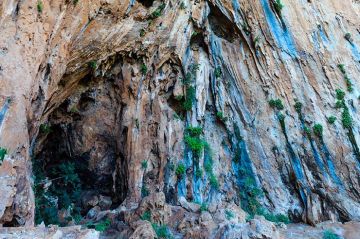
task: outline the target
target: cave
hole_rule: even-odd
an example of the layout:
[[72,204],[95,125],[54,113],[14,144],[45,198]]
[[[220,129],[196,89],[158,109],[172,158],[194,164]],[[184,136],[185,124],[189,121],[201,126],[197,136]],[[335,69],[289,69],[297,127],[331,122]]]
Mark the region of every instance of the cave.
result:
[[36,140],[33,158],[33,165],[36,207],[35,218],[37,225],[43,221],[47,224],[56,224],[66,226],[73,222],[78,223],[85,218],[91,219],[91,212],[95,210],[107,210],[117,208],[126,198],[128,190],[128,174],[125,149],[127,129],[122,123],[123,110],[126,106],[120,99],[121,94],[119,84],[120,77],[110,74],[106,77],[97,78],[90,73],[80,80],[74,89],[63,102],[51,112],[44,123],[40,125],[39,133]]

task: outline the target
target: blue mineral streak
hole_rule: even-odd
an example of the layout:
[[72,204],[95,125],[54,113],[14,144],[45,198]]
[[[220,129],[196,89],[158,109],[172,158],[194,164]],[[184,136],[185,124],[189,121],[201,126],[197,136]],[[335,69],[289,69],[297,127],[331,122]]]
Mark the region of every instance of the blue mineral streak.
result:
[[287,28],[284,28],[282,24],[277,18],[275,14],[272,10],[269,3],[269,0],[261,0],[261,4],[263,8],[268,25],[271,32],[275,40],[275,41],[280,48],[292,57],[296,58],[298,55],[295,43],[290,32],[289,32]]

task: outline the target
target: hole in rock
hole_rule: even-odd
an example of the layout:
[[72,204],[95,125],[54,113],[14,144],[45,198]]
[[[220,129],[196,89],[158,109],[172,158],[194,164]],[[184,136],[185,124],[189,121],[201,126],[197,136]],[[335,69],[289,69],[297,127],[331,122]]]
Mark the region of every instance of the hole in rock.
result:
[[148,8],[152,6],[154,1],[155,0],[138,0],[138,2],[142,4],[144,6]]
[[118,207],[127,196],[128,186],[127,180],[128,176],[127,163],[124,150],[126,141],[127,129],[122,123],[122,116],[125,105],[121,102],[119,86],[111,79],[106,79],[89,82],[86,87],[82,86],[69,97],[56,109],[50,115],[47,123],[40,126],[40,131],[36,141],[36,146],[33,159],[33,167],[36,208],[36,223],[55,224],[64,226],[81,223],[85,220],[91,220],[99,212]]

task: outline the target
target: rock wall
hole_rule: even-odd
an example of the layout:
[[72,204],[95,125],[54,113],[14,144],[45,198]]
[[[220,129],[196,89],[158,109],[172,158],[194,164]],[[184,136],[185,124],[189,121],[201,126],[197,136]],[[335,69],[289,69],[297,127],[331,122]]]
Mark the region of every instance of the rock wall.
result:
[[[164,192],[168,205],[179,205],[180,198],[220,209],[233,203],[254,214],[264,211],[288,215],[292,221],[313,224],[328,220],[348,221],[360,219],[359,141],[359,86],[356,77],[360,69],[359,2],[351,0],[337,1],[283,0],[283,7],[271,0],[248,1],[244,0],[144,1],[117,0],[67,1],[43,1],[40,7],[38,1],[5,0],[0,3],[0,146],[9,152],[0,168],[2,199],[0,203],[0,221],[3,225],[18,226],[34,224],[35,199],[31,186],[34,182],[32,160],[37,159],[45,165],[44,169],[64,159],[77,163],[85,162],[86,169],[80,177],[100,193],[112,197],[114,205],[132,209],[148,194]],[[332,123],[331,116],[338,118]]]

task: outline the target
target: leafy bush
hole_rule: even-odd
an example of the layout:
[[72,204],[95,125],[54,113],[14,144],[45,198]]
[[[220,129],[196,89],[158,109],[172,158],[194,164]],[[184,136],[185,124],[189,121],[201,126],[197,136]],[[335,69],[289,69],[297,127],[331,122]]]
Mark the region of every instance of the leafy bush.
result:
[[186,170],[186,168],[184,164],[180,163],[179,163],[177,167],[175,172],[178,177],[180,178],[185,174]]
[[203,128],[198,126],[190,126],[186,128],[186,130],[189,134],[190,136],[194,137],[198,137],[202,134],[203,130]]
[[216,189],[220,188],[219,187],[218,179],[216,177],[212,172],[209,177],[209,181],[211,186]]
[[334,116],[329,116],[328,119],[327,118],[329,124],[334,124],[337,118]]
[[97,66],[97,63],[94,59],[92,62],[91,60],[88,64],[88,65],[92,70],[96,70]]
[[341,239],[339,238],[341,237],[336,234],[328,230],[324,231],[322,239]]
[[164,4],[166,3],[162,3],[155,11],[151,13],[150,18],[151,19],[155,19],[161,16],[162,15],[162,11],[164,10],[166,5]]
[[204,147],[204,141],[197,137],[192,137],[187,135],[186,137],[185,135],[185,142],[194,153],[198,155],[201,153]]
[[141,75],[146,75],[147,71],[148,70],[146,65],[144,63],[141,65],[140,72],[143,74]]
[[44,12],[43,11],[43,2],[40,0],[38,0],[37,3],[37,11],[40,13]]
[[268,221],[271,221],[277,223],[282,223],[289,224],[290,222],[290,220],[287,215],[281,214],[276,214],[276,215],[269,213],[265,213],[264,216]]
[[7,153],[7,149],[0,147],[0,161],[1,163],[4,159]]
[[[35,215],[35,220],[37,224],[41,223],[43,220],[46,225],[53,224],[59,224],[58,214],[58,210],[72,208],[72,212],[75,215],[79,214],[80,209],[77,207],[73,208],[73,205],[77,203],[80,199],[81,191],[81,183],[78,174],[76,173],[75,164],[71,162],[64,162],[53,166],[47,169],[47,175],[46,175],[42,164],[39,160],[35,160],[33,168],[34,169],[35,181],[34,185],[36,210]],[[48,181],[47,177],[51,179],[51,184],[47,191],[44,190],[44,185]]]
[[342,113],[342,123],[344,128],[350,129],[352,126],[352,119],[350,114],[348,108],[344,108],[343,112]]
[[151,212],[148,210],[146,211],[140,216],[141,220],[146,220],[150,222],[151,220]]
[[313,128],[314,134],[321,138],[323,134],[323,126],[320,124],[318,123],[314,125]]
[[98,231],[102,232],[107,230],[110,227],[111,223],[109,219],[107,219],[101,222],[96,224],[95,226],[95,230]]
[[147,160],[143,160],[141,163],[141,165],[142,169],[146,170],[148,166],[148,161]]
[[201,169],[196,169],[195,174],[195,175],[197,178],[201,178],[203,175],[203,170]]
[[144,197],[148,196],[149,194],[149,190],[146,186],[146,185],[143,184],[141,190],[141,196]]
[[41,124],[40,127],[40,132],[44,134],[48,134],[51,133],[52,129],[51,131],[51,125],[48,123],[43,123],[45,124]]
[[284,6],[281,1],[282,0],[275,0],[274,4],[275,10],[280,16],[281,14],[281,12]]
[[345,101],[343,100],[337,100],[335,106],[337,108],[344,108],[345,106]]
[[217,118],[221,121],[225,123],[228,119],[229,118],[225,117],[223,112],[217,112],[216,115]]
[[202,203],[200,206],[200,212],[207,211],[208,211],[208,205],[206,203]]
[[345,65],[343,64],[339,64],[338,67],[340,71],[344,74],[346,74]]
[[186,111],[188,111],[192,109],[192,106],[195,100],[195,88],[192,86],[188,87],[187,86],[186,93],[185,101],[183,103],[183,109]]
[[283,110],[284,108],[284,106],[281,100],[279,99],[271,99],[269,102],[269,103],[271,107],[279,110]]
[[160,225],[153,223],[152,226],[158,238],[163,238],[167,239],[171,238],[171,234],[170,231],[166,225]]
[[345,96],[345,92],[344,91],[340,89],[336,89],[335,93],[336,91],[336,96],[337,100],[343,100]]
[[235,217],[234,213],[230,210],[225,210],[225,215],[227,220],[229,220]]
[[302,103],[298,101],[297,101],[294,106],[294,107],[296,111],[296,112],[300,114],[301,112],[302,107]]
[[221,77],[222,73],[221,68],[220,67],[216,67],[215,71],[214,72],[215,77],[217,78]]

